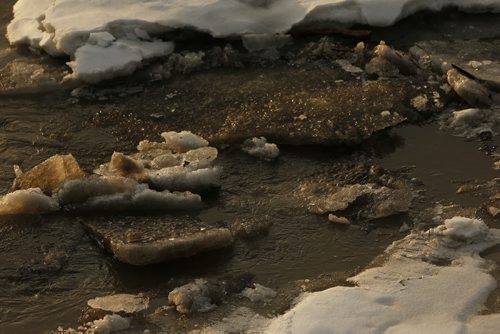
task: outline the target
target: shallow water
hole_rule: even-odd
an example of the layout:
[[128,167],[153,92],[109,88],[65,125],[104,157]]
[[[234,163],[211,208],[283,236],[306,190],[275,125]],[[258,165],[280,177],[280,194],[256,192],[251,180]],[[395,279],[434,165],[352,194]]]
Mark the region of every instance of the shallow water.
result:
[[[493,159],[478,150],[477,144],[441,131],[433,124],[422,126],[404,126],[358,147],[343,150],[325,147],[282,147],[282,154],[276,163],[260,162],[235,149],[222,150],[218,162],[224,168],[223,187],[218,197],[210,201],[210,208],[199,213],[199,217],[208,221],[233,222],[238,219],[273,222],[269,233],[246,241],[237,241],[233,247],[197,256],[190,259],[152,266],[136,267],[120,263],[100,249],[81,224],[82,219],[94,219],[61,213],[41,217],[1,218],[0,223],[0,322],[1,332],[29,333],[50,331],[61,325],[65,327],[74,326],[88,299],[117,292],[150,292],[163,294],[178,283],[195,278],[252,272],[256,282],[279,289],[295,280],[312,279],[323,273],[352,273],[365,266],[385,249],[390,242],[403,236],[399,231],[401,224],[410,221],[406,214],[379,221],[376,225],[347,227],[328,224],[326,217],[309,215],[293,195],[301,179],[319,174],[334,174],[354,161],[373,161],[389,169],[399,169],[405,166],[416,166],[408,173],[422,181],[426,190],[425,199],[417,201],[412,210],[416,212],[438,201],[452,201],[469,207],[481,203],[485,199],[471,194],[456,195],[459,185],[472,179],[483,182],[499,176],[492,168]],[[48,96],[34,95],[0,96],[0,190],[7,192],[13,177],[12,164],[19,164],[23,168],[29,168],[55,153],[72,153],[87,171],[108,160],[113,150],[129,152],[136,143],[120,141],[109,128],[96,126],[92,119],[103,105],[96,103],[72,104],[63,91]],[[0,2],[0,22],[8,22],[13,0]],[[8,47],[6,41],[0,37],[0,49]],[[125,114],[126,108],[118,103],[117,111]],[[109,216],[108,220],[120,220],[121,216]],[[161,215],[147,219],[164,219]]]

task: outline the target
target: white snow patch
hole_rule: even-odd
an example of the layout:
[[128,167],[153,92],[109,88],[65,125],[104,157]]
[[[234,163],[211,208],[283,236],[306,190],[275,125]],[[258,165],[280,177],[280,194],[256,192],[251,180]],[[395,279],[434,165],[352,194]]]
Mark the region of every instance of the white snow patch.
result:
[[50,212],[58,211],[60,208],[57,200],[44,194],[40,188],[29,188],[31,189],[18,190],[8,194],[0,198],[0,215],[10,215],[33,214],[49,213]]
[[120,39],[114,42],[109,39],[104,39],[101,35],[100,39],[95,40],[92,35],[89,39],[89,43],[77,49],[74,55],[74,60],[67,63],[73,71],[67,78],[81,79],[86,82],[95,83],[118,76],[125,76],[131,74],[138,68],[142,66],[142,60],[165,56],[173,52],[175,46],[170,42],[159,42],[135,41]]
[[124,330],[128,329],[130,326],[130,319],[121,316],[117,314],[113,314],[111,315],[106,315],[103,319],[95,320],[93,323],[92,329],[98,334],[106,334],[112,332]]
[[[14,17],[7,29],[7,37],[11,44],[18,45],[23,44],[42,49],[53,55],[61,54],[72,55],[75,59],[70,65],[74,71],[71,77],[87,80],[93,82],[114,76],[128,74],[140,64],[140,57],[146,58],[138,50],[127,44],[131,41],[149,41],[151,37],[176,28],[191,27],[211,34],[216,37],[250,34],[271,34],[287,32],[293,25],[301,22],[310,23],[321,21],[330,21],[349,24],[366,24],[380,26],[386,26],[418,11],[425,10],[438,11],[450,5],[462,10],[479,10],[500,11],[500,3],[496,0],[280,0],[258,1],[236,0],[113,0],[88,2],[79,0],[40,0],[35,2],[28,0],[19,0],[14,7]],[[106,48],[89,48],[89,35],[102,32],[111,33],[126,45],[115,42]],[[170,47],[151,42],[164,51],[156,54],[160,56]],[[92,70],[94,64],[102,69],[98,72]],[[146,43],[140,47],[151,48]]]
[[247,139],[242,146],[242,150],[250,155],[267,161],[271,161],[278,157],[280,152],[276,144],[268,143],[266,137],[261,137],[259,138],[255,137],[251,139]]
[[[394,243],[386,251],[388,258],[383,266],[369,269],[350,279],[357,287],[335,287],[321,292],[306,294],[298,304],[282,316],[273,319],[264,333],[465,333],[469,327],[473,333],[490,333],[488,329],[497,328],[499,321],[499,315],[476,316],[489,294],[496,287],[496,281],[488,272],[487,262],[478,256],[479,252],[500,243],[500,230],[488,229],[482,221],[460,217],[456,217],[445,221],[445,225],[425,232],[415,232],[403,239]],[[439,266],[431,263],[435,260],[446,260],[451,262],[449,266]]]

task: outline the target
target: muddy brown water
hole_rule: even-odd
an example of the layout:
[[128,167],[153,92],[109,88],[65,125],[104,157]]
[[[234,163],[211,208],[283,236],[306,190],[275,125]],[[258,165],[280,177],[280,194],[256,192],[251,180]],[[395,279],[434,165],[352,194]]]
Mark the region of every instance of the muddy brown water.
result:
[[[280,290],[293,280],[312,279],[323,273],[352,273],[365,266],[391,242],[404,236],[398,230],[402,223],[409,222],[409,216],[401,215],[378,222],[367,229],[361,226],[341,227],[329,225],[324,216],[314,216],[299,208],[292,195],[302,177],[333,172],[356,161],[373,161],[391,170],[413,165],[408,174],[423,181],[427,196],[413,210],[432,205],[435,201],[454,202],[468,206],[478,205],[485,199],[470,194],[456,195],[460,183],[473,179],[483,182],[499,176],[492,169],[493,159],[478,150],[476,142],[465,140],[440,131],[436,125],[402,126],[366,144],[347,149],[323,147],[282,147],[282,154],[276,163],[261,162],[233,149],[222,151],[218,162],[224,169],[222,190],[209,208],[197,214],[207,221],[234,221],[238,219],[266,219],[273,223],[268,234],[244,241],[240,240],[231,248],[204,254],[185,260],[145,267],[136,267],[119,263],[101,249],[86,232],[79,221],[93,217],[78,217],[62,213],[38,217],[0,218],[0,332],[27,333],[47,332],[60,326],[74,326],[88,299],[117,292],[140,292],[167,293],[167,288],[194,278],[251,272],[257,282]],[[90,103],[85,105],[71,103],[63,91],[46,95],[0,96],[0,189],[6,192],[13,177],[12,164],[18,164],[27,169],[55,153],[73,153],[87,170],[107,160],[113,150],[130,151],[136,143],[120,141],[107,127],[100,127],[91,121],[102,105]],[[9,20],[13,0],[0,2],[0,20],[4,23]],[[4,39],[0,37],[0,49],[8,46]],[[121,216],[109,216],[110,221]]]

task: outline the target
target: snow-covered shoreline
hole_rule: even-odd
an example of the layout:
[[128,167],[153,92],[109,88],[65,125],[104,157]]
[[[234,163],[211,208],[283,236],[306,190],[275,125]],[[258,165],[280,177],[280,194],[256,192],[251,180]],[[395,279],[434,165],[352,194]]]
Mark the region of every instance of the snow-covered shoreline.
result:
[[[491,333],[500,326],[500,314],[477,315],[491,291],[498,285],[495,279],[489,274],[490,264],[479,256],[480,252],[500,242],[500,230],[490,229],[480,220],[460,217],[455,217],[445,221],[443,225],[425,232],[414,232],[405,238],[396,242],[386,250],[388,258],[385,264],[379,267],[371,268],[350,279],[356,287],[336,287],[320,292],[305,295],[297,305],[283,315],[271,321],[265,332],[270,333]],[[443,266],[432,263],[441,261],[451,263]]]
[[462,10],[500,11],[500,0],[376,0],[292,0],[159,0],[155,1],[117,0],[85,2],[77,0],[45,0],[34,3],[29,0],[19,0],[14,7],[14,18],[7,28],[7,37],[11,45],[27,45],[32,48],[42,50],[53,56],[70,56],[73,60],[67,64],[73,69],[68,79],[77,79],[92,83],[130,73],[142,65],[143,60],[165,56],[173,51],[173,43],[159,39],[161,34],[179,28],[193,28],[210,34],[216,37],[223,37],[232,35],[285,33],[299,23],[330,22],[346,25],[355,24],[366,24],[376,26],[388,26],[405,17],[422,10],[439,11],[446,7],[455,7]]

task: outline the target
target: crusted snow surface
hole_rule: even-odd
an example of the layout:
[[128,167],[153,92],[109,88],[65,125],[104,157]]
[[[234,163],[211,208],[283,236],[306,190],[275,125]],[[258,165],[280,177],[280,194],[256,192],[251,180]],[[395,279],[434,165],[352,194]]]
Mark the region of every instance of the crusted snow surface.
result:
[[[500,11],[499,0],[270,0],[266,1],[258,0],[115,0],[84,2],[77,0],[43,0],[39,1],[19,0],[14,7],[14,17],[7,29],[7,37],[12,45],[26,45],[44,50],[52,55],[68,55],[74,58],[70,65],[74,71],[69,77],[94,82],[129,73],[149,56],[162,56],[172,51],[172,45],[165,41],[153,39],[162,33],[177,28],[192,27],[219,37],[234,35],[284,33],[297,23],[313,23],[319,21],[331,21],[348,24],[356,23],[383,26],[391,25],[396,21],[420,10],[438,11],[447,6],[453,6],[463,10],[481,10]],[[117,40],[107,39],[104,45],[95,42],[95,33],[109,32]]]
[[255,137],[251,139],[247,139],[242,146],[242,150],[252,156],[257,157],[264,160],[269,161],[276,159],[279,155],[280,152],[276,144],[268,143],[266,137],[261,137],[259,138]]
[[[265,332],[270,333],[464,333],[492,333],[498,331],[499,315],[477,315],[486,299],[497,283],[488,272],[488,263],[477,254],[482,251],[500,242],[500,230],[490,229],[480,220],[461,217],[455,217],[445,221],[444,225],[425,232],[414,232],[405,238],[394,243],[386,250],[387,260],[383,266],[371,268],[350,279],[357,287],[335,287],[324,291],[304,295],[298,304],[285,314],[272,320]],[[444,260],[451,262],[446,266],[439,266],[432,263]]]
[[40,188],[29,188],[31,189],[18,190],[8,194],[0,198],[0,215],[37,214],[46,213],[58,211],[60,207],[57,200],[44,194]]

